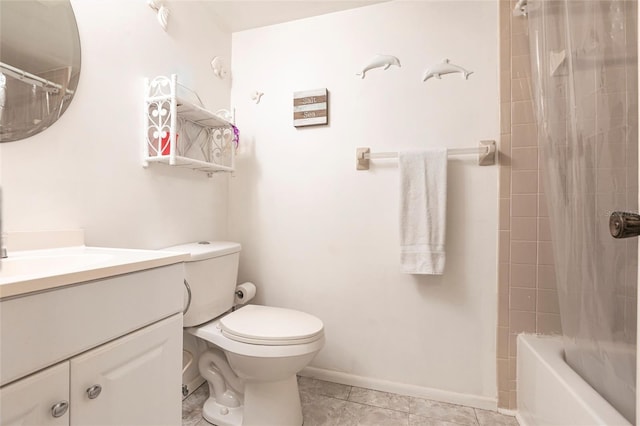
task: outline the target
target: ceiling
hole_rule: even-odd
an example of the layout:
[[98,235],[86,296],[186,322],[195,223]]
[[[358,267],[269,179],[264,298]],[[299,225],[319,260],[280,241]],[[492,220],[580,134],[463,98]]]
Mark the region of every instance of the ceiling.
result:
[[233,32],[291,21],[295,20],[345,10],[374,4],[390,0],[292,0],[286,1],[256,0],[252,1],[238,0],[216,0],[207,2],[208,7],[218,17],[218,22],[224,29]]

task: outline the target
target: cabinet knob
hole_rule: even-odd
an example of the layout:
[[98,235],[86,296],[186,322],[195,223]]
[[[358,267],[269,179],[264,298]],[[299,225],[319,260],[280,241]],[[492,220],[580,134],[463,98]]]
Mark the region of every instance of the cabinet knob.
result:
[[89,399],[93,399],[97,398],[100,394],[103,388],[99,385],[94,385],[90,387],[86,390]]
[[53,417],[57,418],[62,416],[67,412],[69,405],[70,404],[66,401],[62,401],[55,404],[51,407],[51,412]]

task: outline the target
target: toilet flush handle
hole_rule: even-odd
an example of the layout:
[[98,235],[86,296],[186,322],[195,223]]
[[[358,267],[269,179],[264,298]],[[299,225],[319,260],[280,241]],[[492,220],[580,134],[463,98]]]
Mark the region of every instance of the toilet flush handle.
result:
[[186,306],[183,311],[183,316],[187,312],[190,306],[192,299],[192,295],[190,287],[186,279],[184,279],[184,284],[186,288],[188,295],[188,300]]

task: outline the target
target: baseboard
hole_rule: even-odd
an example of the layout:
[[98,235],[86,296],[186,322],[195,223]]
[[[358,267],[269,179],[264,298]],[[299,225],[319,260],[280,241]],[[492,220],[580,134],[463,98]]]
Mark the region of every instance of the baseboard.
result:
[[393,393],[444,402],[488,410],[497,411],[497,399],[488,397],[454,392],[419,386],[377,379],[313,367],[307,367],[298,374],[302,376],[353,386],[361,387],[380,391]]
[[528,420],[521,415],[520,412],[516,412],[516,414],[515,416],[517,421],[520,426],[530,426],[531,424]]
[[501,408],[499,408],[497,409],[498,413],[510,416],[515,417],[517,416],[517,412],[516,410],[512,410]]

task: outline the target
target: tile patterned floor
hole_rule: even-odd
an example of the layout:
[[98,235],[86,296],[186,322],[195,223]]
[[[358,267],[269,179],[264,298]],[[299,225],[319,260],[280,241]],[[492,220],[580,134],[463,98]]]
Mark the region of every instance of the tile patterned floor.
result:
[[[422,399],[333,383],[304,377],[299,377],[299,385],[305,426],[519,426],[515,418],[490,411]],[[205,384],[183,401],[182,426],[211,426],[202,417],[202,406],[208,395],[208,388]]]

